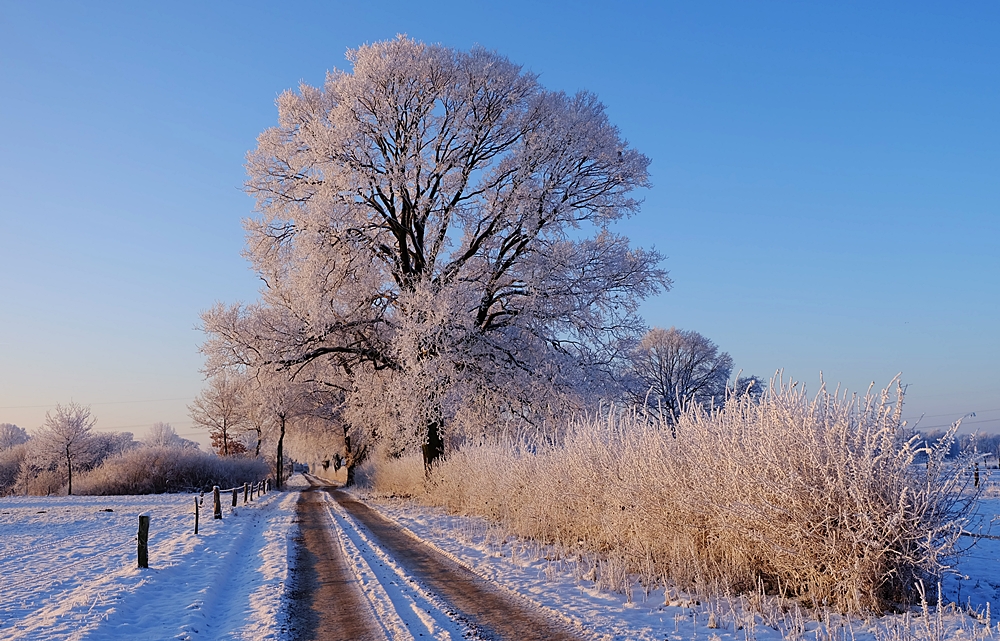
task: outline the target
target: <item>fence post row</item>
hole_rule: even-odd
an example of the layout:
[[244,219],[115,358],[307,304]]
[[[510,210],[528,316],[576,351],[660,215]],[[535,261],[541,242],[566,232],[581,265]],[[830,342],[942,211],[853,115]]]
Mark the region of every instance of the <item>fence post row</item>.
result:
[[[259,496],[270,489],[270,478],[252,484],[244,482],[243,486],[243,502],[246,506],[248,499],[252,502],[255,490]],[[222,520],[222,510],[220,493],[223,491],[217,486],[213,486],[214,518]],[[195,519],[194,534],[199,534],[199,506],[203,504],[205,492],[201,491],[199,496],[195,496]],[[235,487],[230,490],[224,490],[227,492],[232,491],[232,507],[236,508],[238,500],[238,493],[239,487]],[[141,516],[140,518],[140,537],[142,531]],[[140,551],[140,564],[144,553]],[[148,517],[146,517],[147,521],[147,530],[148,528]],[[143,564],[139,567],[146,567]],[[144,545],[140,542],[140,546]]]
[[137,540],[137,568],[148,568],[148,536],[150,520],[150,515],[140,515]]

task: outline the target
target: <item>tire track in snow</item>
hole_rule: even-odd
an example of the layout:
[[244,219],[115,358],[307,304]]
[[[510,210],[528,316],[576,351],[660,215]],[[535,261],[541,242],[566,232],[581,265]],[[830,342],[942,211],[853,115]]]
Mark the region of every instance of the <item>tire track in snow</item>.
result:
[[395,575],[403,579],[445,615],[468,626],[469,632],[481,638],[500,639],[571,641],[580,638],[565,626],[549,619],[532,604],[505,592],[487,582],[466,567],[439,553],[366,506],[340,490],[331,491],[333,500],[331,513],[339,516],[338,524],[348,533],[354,533],[372,549],[378,561],[390,568]]
[[454,640],[476,636],[475,631],[461,621],[454,611],[436,595],[423,589],[404,569],[360,528],[340,505],[325,491],[323,497],[340,544],[361,588],[386,636],[394,640],[415,640],[419,638]]
[[384,631],[375,619],[367,598],[361,591],[356,577],[348,563],[326,505],[325,494],[314,487],[301,493],[297,502],[298,532],[294,545],[294,579],[291,583],[288,600],[289,634],[287,641],[386,641]]

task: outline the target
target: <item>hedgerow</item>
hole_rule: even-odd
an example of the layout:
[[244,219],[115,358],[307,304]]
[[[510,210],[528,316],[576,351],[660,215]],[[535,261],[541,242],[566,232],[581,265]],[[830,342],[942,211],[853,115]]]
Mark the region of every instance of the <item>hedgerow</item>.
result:
[[74,492],[87,495],[129,495],[187,491],[208,491],[215,485],[225,488],[261,480],[269,476],[270,470],[266,462],[259,459],[216,456],[192,449],[167,447],[141,447],[107,459],[101,466],[82,475],[74,484]]
[[367,470],[377,491],[399,495],[408,493],[456,512],[484,516],[516,533],[572,551],[589,550],[613,561],[607,567],[623,569],[616,583],[629,583],[637,577],[647,586],[667,584],[691,589],[707,586],[729,593],[765,590],[847,612],[880,612],[917,599],[916,582],[932,585],[945,568],[976,495],[967,472],[969,460],[945,461],[957,428],[928,445],[901,422],[902,390],[898,385],[876,394],[849,396],[822,390],[812,399],[798,385],[777,381],[763,398],[732,397],[720,409],[690,408],[673,424],[639,411],[611,411],[566,425],[559,433],[511,436],[460,448],[434,469],[428,482],[411,460],[381,461]]

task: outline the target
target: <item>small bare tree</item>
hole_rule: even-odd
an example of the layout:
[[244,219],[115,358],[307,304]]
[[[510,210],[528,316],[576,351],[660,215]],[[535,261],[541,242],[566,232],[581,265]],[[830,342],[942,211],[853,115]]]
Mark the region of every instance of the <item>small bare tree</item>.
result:
[[728,353],[719,351],[717,346],[710,340],[697,332],[682,330],[671,327],[670,329],[654,328],[647,333],[633,353],[632,362],[633,379],[629,393],[637,403],[647,403],[659,408],[666,422],[673,424],[685,406],[691,403],[699,404],[720,403],[725,399],[727,383],[733,368],[733,361]]
[[304,410],[304,398],[307,387],[290,379],[286,371],[275,371],[271,369],[261,369],[256,371],[254,378],[257,384],[255,391],[255,401],[267,420],[275,442],[276,452],[276,486],[282,490],[285,477],[285,439],[289,421]]
[[243,419],[243,397],[245,382],[241,376],[221,368],[211,376],[208,385],[189,407],[190,414],[195,423],[209,430],[213,446],[221,456],[230,456],[244,453],[247,449],[236,438],[238,431],[242,429]]
[[90,408],[70,401],[68,405],[56,405],[55,409],[46,413],[45,423],[33,440],[37,455],[60,466],[65,466],[69,496],[73,493],[73,470],[87,467],[93,457],[94,441],[93,428],[97,418],[91,417]]

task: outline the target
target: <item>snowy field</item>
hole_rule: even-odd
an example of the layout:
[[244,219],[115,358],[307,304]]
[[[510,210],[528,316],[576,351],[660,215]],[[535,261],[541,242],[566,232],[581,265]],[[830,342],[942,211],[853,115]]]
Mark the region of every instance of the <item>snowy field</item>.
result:
[[[293,516],[297,493],[271,492],[244,506],[230,507],[224,496],[224,519],[211,519],[211,495],[205,497],[199,535],[193,535],[194,494],[94,497],[12,497],[0,499],[0,639],[280,639],[284,585],[288,575],[288,550],[294,535]],[[136,569],[136,541],[138,514],[150,513],[149,569]]]

